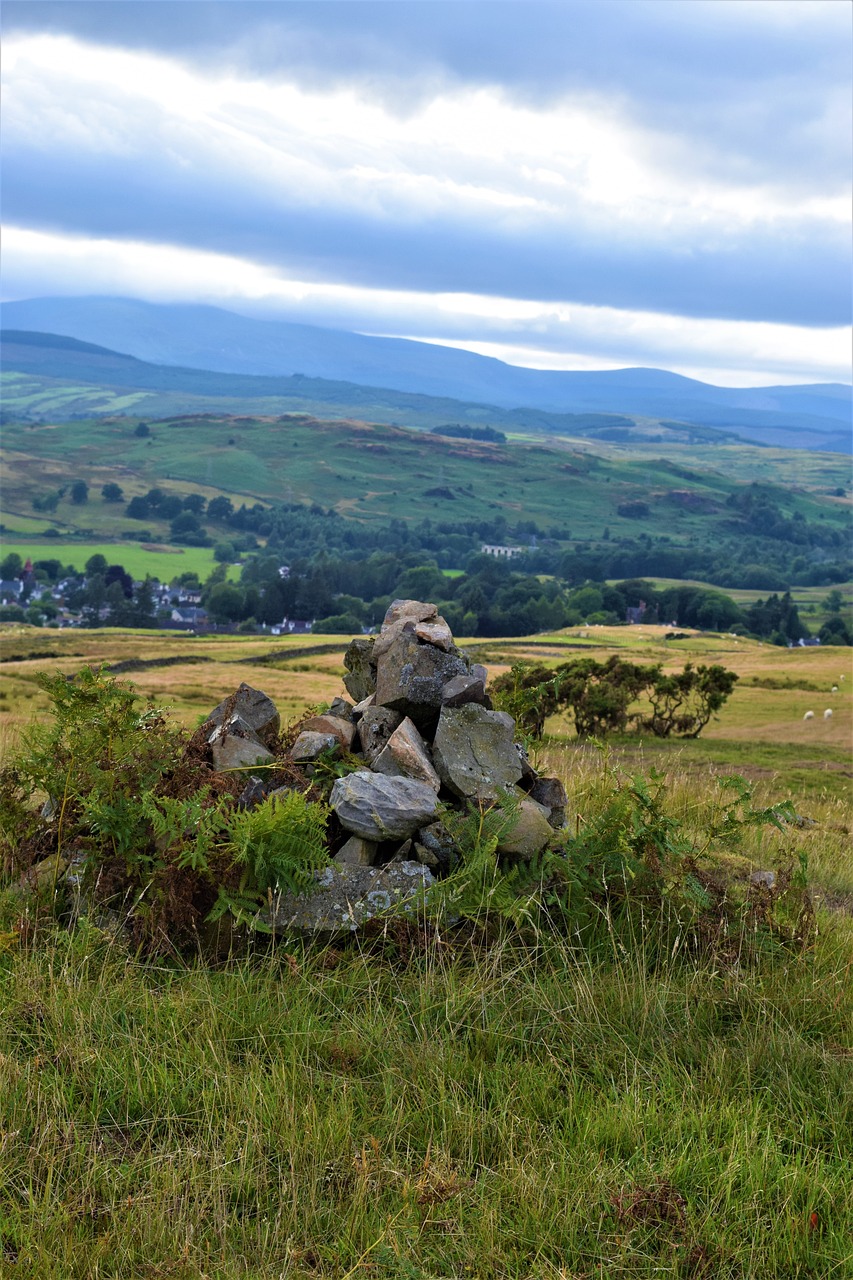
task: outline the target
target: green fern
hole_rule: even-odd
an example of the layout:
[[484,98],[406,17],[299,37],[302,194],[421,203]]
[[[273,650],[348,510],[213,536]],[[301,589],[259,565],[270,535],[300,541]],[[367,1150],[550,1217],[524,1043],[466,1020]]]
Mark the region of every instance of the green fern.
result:
[[245,870],[243,889],[250,886],[264,896],[268,890],[298,892],[311,882],[312,874],[327,864],[326,828],[330,811],[326,805],[309,801],[299,791],[289,791],[281,795],[275,794],[256,807],[232,813],[228,820],[227,850]]

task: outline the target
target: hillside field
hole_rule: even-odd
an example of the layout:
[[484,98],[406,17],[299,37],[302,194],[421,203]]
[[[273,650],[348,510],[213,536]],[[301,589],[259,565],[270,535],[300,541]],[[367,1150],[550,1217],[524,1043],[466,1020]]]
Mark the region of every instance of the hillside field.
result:
[[[616,739],[605,754],[574,741],[556,720],[534,760],[565,779],[571,832],[596,818],[617,775],[665,776],[667,814],[701,846],[707,822],[719,818],[720,778],[734,769],[754,784],[757,805],[793,800],[797,824],[751,829],[720,865],[733,880],[806,858],[819,925],[805,950],[783,946],[738,959],[657,949],[651,917],[633,933],[601,929],[599,943],[580,946],[570,933],[549,930],[393,929],[351,944],[309,945],[296,939],[212,966],[197,958],[146,960],[115,935],[89,923],[69,931],[0,889],[0,1275],[38,1280],[140,1277],[185,1280],[569,1280],[842,1280],[853,1267],[853,1194],[848,1171],[853,1092],[853,888],[849,649],[788,650],[706,633],[667,643],[657,628],[589,628],[520,640],[468,642],[493,675],[523,655],[550,663],[585,652],[665,662],[720,661],[742,675],[730,700],[697,742]],[[2,745],[9,760],[28,722],[46,713],[37,674],[107,661],[191,726],[242,679],[269,692],[288,717],[341,692],[342,639],[186,636],[100,631],[57,633],[6,625],[3,629]]]

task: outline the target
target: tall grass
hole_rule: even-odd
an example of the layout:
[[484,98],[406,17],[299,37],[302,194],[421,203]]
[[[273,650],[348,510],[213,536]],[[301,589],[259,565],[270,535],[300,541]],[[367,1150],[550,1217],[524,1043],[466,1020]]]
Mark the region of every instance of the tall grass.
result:
[[0,959],[2,1130],[0,1168],[0,1267],[3,1275],[61,1280],[82,1277],[492,1277],[844,1277],[853,1265],[853,1189],[849,1176],[849,1137],[853,1123],[853,1035],[849,935],[830,930],[814,954],[755,971],[680,964],[649,970],[642,948],[591,959],[564,937],[522,943],[507,936],[487,947],[435,935],[407,954],[406,937],[367,949],[273,952],[217,970],[140,965],[116,940],[86,927]]

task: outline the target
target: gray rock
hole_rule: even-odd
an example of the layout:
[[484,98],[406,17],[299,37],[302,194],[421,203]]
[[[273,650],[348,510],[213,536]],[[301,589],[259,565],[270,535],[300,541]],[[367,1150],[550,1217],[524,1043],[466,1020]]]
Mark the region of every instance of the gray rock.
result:
[[436,792],[424,782],[403,777],[388,777],[363,770],[335,780],[329,802],[344,829],[378,843],[390,839],[404,839],[435,818],[438,802]]
[[332,861],[339,863],[364,866],[373,865],[378,847],[376,843],[353,834],[338,851]]
[[472,673],[454,677],[445,684],[442,691],[442,705],[454,707],[463,705],[467,703],[476,703],[491,709],[491,701],[486,693],[484,680]]
[[408,619],[417,623],[437,618],[438,612],[436,605],[409,599],[396,599],[390,604],[383,621],[383,628],[402,619]]
[[258,764],[271,762],[274,758],[273,753],[256,738],[252,735],[241,732],[229,721],[226,725],[221,725],[214,731],[209,740],[212,750],[213,765],[217,772]]
[[390,649],[402,633],[414,634],[416,624],[411,618],[402,618],[394,622],[383,626],[375,641],[373,652],[373,663],[378,663],[379,658]]
[[484,687],[487,685],[488,679],[488,672],[486,666],[475,663],[471,665],[470,674],[474,677],[482,680]]
[[[443,872],[448,872],[459,862],[460,851],[453,837],[440,820],[420,829],[416,834],[416,848],[419,860],[432,867],[438,868]],[[428,855],[423,857],[421,850]]]
[[372,659],[374,637],[361,637],[352,639],[344,654],[343,662],[347,672],[343,681],[347,690],[357,703],[369,697],[375,690],[375,665]]
[[545,807],[549,812],[549,822],[552,827],[557,829],[565,826],[565,814],[567,802],[567,795],[564,785],[559,779],[552,777],[543,777],[536,780],[530,789],[529,794],[530,798]]
[[337,696],[330,705],[328,714],[346,720],[352,720],[353,705],[345,699]]
[[347,751],[351,748],[355,733],[355,724],[349,719],[344,719],[328,713],[312,717],[303,723],[303,731],[311,731],[334,735],[342,747]]
[[352,717],[354,721],[358,722],[367,709],[375,705],[375,691],[367,697],[356,704],[352,710]]
[[290,751],[290,759],[296,763],[309,763],[314,761],[322,754],[327,751],[340,749],[340,743],[335,734],[308,730],[299,734]]
[[377,705],[390,707],[409,717],[421,728],[431,728],[436,721],[444,687],[453,677],[467,674],[467,664],[461,656],[444,652],[430,645],[420,644],[413,634],[403,632],[396,640],[390,649],[379,658],[377,666],[376,687]]
[[514,721],[507,713],[489,711],[473,702],[459,707],[446,707],[442,709],[433,744],[433,763],[443,783],[459,798],[494,799],[500,789],[514,785],[522,776],[522,764],[513,741]]
[[437,793],[440,789],[441,783],[431,761],[424,741],[413,722],[407,717],[391,735],[385,747],[374,759],[372,767],[376,772],[391,776],[401,776],[416,779],[426,783]]
[[543,849],[553,836],[553,830],[548,819],[549,811],[529,797],[522,800],[517,818],[507,832],[500,838],[497,848],[499,854],[512,856],[522,860],[528,860]]
[[267,695],[243,682],[235,692],[221,702],[211,713],[208,720],[218,727],[235,715],[239,716],[241,720],[265,746],[273,746],[280,729],[280,716],[273,702]]
[[261,918],[276,934],[299,933],[309,936],[344,937],[372,918],[398,912],[414,912],[424,902],[424,893],[434,881],[427,867],[415,861],[393,861],[382,867],[334,863],[315,874],[315,884],[297,894],[282,894],[274,901],[272,911],[261,912]]
[[366,709],[359,721],[357,730],[360,747],[366,759],[371,765],[386,746],[391,736],[401,723],[403,718],[399,713],[389,708],[372,706]]

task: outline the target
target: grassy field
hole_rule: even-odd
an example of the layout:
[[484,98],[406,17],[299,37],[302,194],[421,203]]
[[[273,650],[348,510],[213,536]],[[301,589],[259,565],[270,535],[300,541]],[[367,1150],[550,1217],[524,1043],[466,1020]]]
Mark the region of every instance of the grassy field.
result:
[[[15,552],[24,560],[53,558],[82,572],[87,561],[95,554],[102,554],[110,564],[119,562],[134,579],[143,579],[147,574],[167,583],[180,574],[188,572],[197,574],[203,582],[216,566],[212,548],[198,547],[181,547],[167,544],[122,542],[86,542],[55,539],[39,542],[35,540],[8,540],[4,537],[0,545],[3,555]],[[240,575],[240,566],[230,565],[227,571],[228,578],[237,581]]]
[[[707,634],[669,643],[657,628],[588,628],[522,641],[469,642],[494,673],[524,654],[554,664],[583,650],[681,666],[686,660],[723,662],[742,676],[728,704],[696,743],[615,740],[608,761],[554,720],[536,761],[565,779],[573,830],[601,811],[613,769],[666,773],[669,814],[699,839],[719,806],[719,775],[736,770],[754,782],[760,804],[791,798],[804,821],[784,829],[755,828],[725,863],[735,877],[807,856],[817,904],[819,931],[809,949],[687,956],[654,950],[654,931],[619,932],[603,918],[596,942],[582,948],[569,932],[394,934],[350,946],[282,945],[224,965],[146,962],[95,926],[71,932],[33,919],[23,935],[5,898],[0,937],[0,1275],[31,1280],[124,1279],[245,1280],[653,1280],[846,1280],[853,1272],[853,1186],[848,1172],[853,1111],[853,905],[850,650],[824,648],[792,651]],[[189,637],[117,632],[53,633],[7,626],[3,632],[3,716],[7,752],[29,716],[45,712],[38,671],[74,672],[87,662],[137,664],[126,675],[192,725],[242,679],[271,693],[286,716],[341,692],[341,638]]]
[[[237,501],[288,500],[319,503],[353,519],[481,518],[502,511],[508,519],[529,518],[544,526],[570,524],[573,538],[598,538],[607,525],[612,536],[669,535],[679,544],[697,535],[707,540],[731,514],[723,505],[763,450],[740,446],[738,480],[715,469],[718,446],[696,446],[686,467],[654,455],[596,454],[565,441],[489,444],[362,422],[321,421],[304,415],[217,417],[210,416],[153,422],[148,439],[134,436],[134,421],[120,417],[45,425],[9,424],[4,431],[11,519],[28,513],[32,496],[83,476],[94,495],[107,480],[119,483],[130,498],[156,484],[170,491],[225,492]],[[827,497],[828,477],[836,479],[850,468],[839,455],[810,455],[802,483],[781,496],[787,513],[842,529],[847,527],[850,498]],[[80,509],[61,502],[56,517],[78,528],[114,520],[116,533],[135,524],[96,499]],[[619,515],[618,506],[636,498],[649,502],[650,513],[641,520]]]

